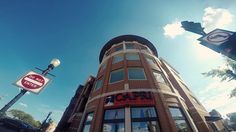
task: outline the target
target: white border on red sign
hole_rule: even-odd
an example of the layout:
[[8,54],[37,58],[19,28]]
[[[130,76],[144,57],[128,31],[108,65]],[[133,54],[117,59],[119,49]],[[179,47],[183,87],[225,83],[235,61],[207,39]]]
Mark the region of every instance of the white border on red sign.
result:
[[[33,93],[38,94],[46,87],[51,80],[48,78],[39,73],[35,72],[32,70],[28,72],[15,81],[13,84],[14,85],[18,87],[22,88],[28,91]],[[45,83],[42,87],[35,89],[30,89],[26,88],[21,84],[21,80],[26,76],[30,74],[34,74],[39,75],[44,78],[45,82]]]

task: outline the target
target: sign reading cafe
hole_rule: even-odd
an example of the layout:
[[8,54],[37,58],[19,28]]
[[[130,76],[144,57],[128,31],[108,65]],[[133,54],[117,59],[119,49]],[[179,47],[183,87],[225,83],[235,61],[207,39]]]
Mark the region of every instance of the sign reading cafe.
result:
[[107,106],[116,106],[133,105],[141,105],[150,104],[154,104],[153,96],[152,96],[151,92],[128,92],[126,93],[120,93],[112,95],[107,96],[104,101],[106,107]]

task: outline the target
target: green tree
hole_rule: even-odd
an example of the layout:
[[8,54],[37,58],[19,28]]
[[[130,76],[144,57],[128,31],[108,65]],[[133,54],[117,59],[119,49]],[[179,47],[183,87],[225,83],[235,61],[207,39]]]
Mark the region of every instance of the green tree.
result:
[[230,123],[229,127],[230,127],[234,130],[236,130],[236,112],[232,112],[234,113],[230,113],[226,115],[229,117],[231,123]]
[[30,114],[26,113],[23,111],[15,109],[13,109],[9,111],[9,114],[13,116],[13,118],[15,118],[23,121],[35,127],[39,128],[41,124],[40,121],[36,121]]
[[[225,68],[221,68],[213,69],[207,72],[201,74],[205,75],[203,76],[212,77],[216,77],[221,78],[221,81],[229,81],[236,80],[236,61],[235,61],[231,59],[226,59],[226,66]],[[231,92],[230,97],[236,97],[236,88],[234,88]]]

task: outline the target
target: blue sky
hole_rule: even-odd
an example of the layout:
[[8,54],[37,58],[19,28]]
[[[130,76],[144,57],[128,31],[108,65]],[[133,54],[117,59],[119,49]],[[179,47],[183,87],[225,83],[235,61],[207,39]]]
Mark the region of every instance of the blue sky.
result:
[[138,35],[144,37],[152,42],[156,47],[160,57],[164,58],[168,62],[179,72],[186,83],[208,110],[215,108],[223,114],[234,111],[236,111],[235,99],[228,99],[229,92],[236,83],[233,81],[226,83],[222,83],[216,78],[212,79],[201,76],[201,73],[221,65],[224,62],[222,57],[208,49],[199,45],[196,39],[200,37],[191,33],[182,31],[179,27],[179,21],[188,20],[203,23],[208,32],[216,28],[221,28],[233,31],[236,31],[236,2],[233,0],[222,1],[218,0],[190,0],[186,1],[182,0],[170,1],[151,0],[147,2],[143,0],[129,0],[111,1],[107,0],[102,2],[70,0],[66,1],[60,0],[27,0],[21,1],[17,0],[5,1],[1,0],[0,5],[0,91],[0,107],[2,107],[20,91],[13,84],[20,76],[30,70],[34,70],[34,67],[46,68],[52,58],[59,58],[61,61],[61,65],[51,72],[57,76],[52,78],[52,82],[38,95],[30,93],[21,98],[12,108],[21,109],[31,114],[38,120],[43,120],[46,116],[48,112],[53,111],[52,117],[57,123],[79,84],[83,84],[90,75],[96,75],[99,66],[98,57],[100,50],[107,41],[119,35],[130,34]]

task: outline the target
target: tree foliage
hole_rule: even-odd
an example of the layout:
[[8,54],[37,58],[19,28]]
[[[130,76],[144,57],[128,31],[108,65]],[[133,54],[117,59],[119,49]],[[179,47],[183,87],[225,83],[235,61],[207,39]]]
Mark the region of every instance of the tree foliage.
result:
[[[231,59],[226,59],[226,67],[222,68],[213,69],[207,72],[203,73],[202,74],[207,77],[217,77],[221,79],[221,81],[227,81],[236,80],[236,61],[235,61]],[[236,88],[234,88],[231,92],[230,97],[236,97]]]
[[35,127],[39,128],[41,124],[40,121],[36,121],[30,114],[26,113],[23,111],[15,109],[13,109],[9,111],[9,115],[10,113],[13,117],[14,118],[21,120]]
[[236,112],[232,112],[234,113],[230,113],[226,115],[229,117],[230,121],[231,122],[229,126],[234,130],[236,130]]
[[231,113],[227,114],[227,118],[228,116],[231,122],[235,122],[236,124],[236,112]]

